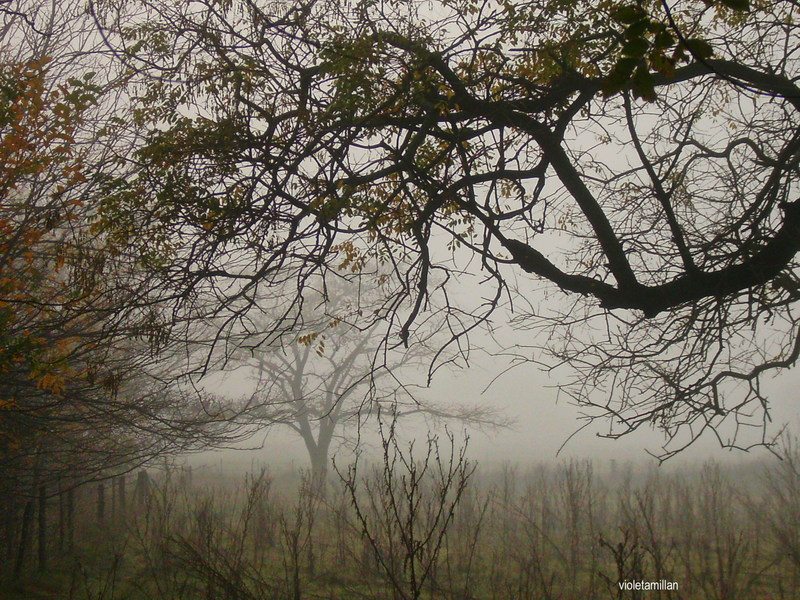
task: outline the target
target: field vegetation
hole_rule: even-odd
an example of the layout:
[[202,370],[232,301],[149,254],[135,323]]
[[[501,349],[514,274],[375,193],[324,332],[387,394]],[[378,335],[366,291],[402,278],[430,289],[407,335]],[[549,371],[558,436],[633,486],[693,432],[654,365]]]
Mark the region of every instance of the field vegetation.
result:
[[[2,598],[67,598],[74,600],[239,600],[349,598],[466,600],[622,598],[743,600],[797,598],[800,588],[800,450],[788,443],[781,449],[782,461],[761,461],[733,467],[710,462],[682,468],[660,468],[573,460],[550,465],[476,468],[447,435],[403,447],[390,432],[384,438],[382,458],[337,468],[338,475],[322,490],[308,477],[257,470],[240,476],[210,470],[169,467],[150,473],[150,486],[123,501],[116,485],[113,512],[107,498],[104,516],[98,517],[98,483],[86,484],[77,491],[74,543],[67,547],[57,510],[45,520],[47,552],[57,557],[44,573],[37,568],[34,554],[24,563],[24,575],[15,582],[5,568]],[[642,591],[619,589],[619,581],[676,581],[678,590]],[[15,549],[7,544],[5,565],[12,565]]]

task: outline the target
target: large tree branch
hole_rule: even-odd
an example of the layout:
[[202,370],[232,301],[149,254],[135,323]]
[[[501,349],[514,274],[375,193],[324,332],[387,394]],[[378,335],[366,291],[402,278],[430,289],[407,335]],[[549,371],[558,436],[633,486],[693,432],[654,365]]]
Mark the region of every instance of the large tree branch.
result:
[[690,272],[660,285],[646,286],[638,284],[633,288],[618,288],[590,277],[565,273],[550,262],[541,253],[518,240],[504,238],[499,241],[512,253],[513,260],[524,270],[549,279],[565,290],[596,297],[604,308],[615,309],[620,308],[642,310],[646,316],[650,317],[683,304],[709,297],[721,297],[739,292],[768,282],[788,266],[800,249],[800,200],[784,205],[784,218],[782,226],[762,248],[749,258],[712,272]]

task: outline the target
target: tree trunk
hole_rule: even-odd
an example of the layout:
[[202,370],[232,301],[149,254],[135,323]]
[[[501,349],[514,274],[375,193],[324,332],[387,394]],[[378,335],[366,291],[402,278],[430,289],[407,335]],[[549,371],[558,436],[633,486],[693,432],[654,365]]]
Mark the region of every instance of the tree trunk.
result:
[[0,559],[0,579],[5,580],[7,576],[11,576],[11,570],[13,566],[13,560],[15,552],[19,520],[19,507],[12,491],[5,496],[6,503],[1,507],[4,517],[3,521],[2,552],[2,559]]
[[42,484],[39,488],[38,507],[38,566],[40,571],[47,571],[47,537],[46,533],[47,521],[46,507],[47,503],[46,492],[46,487]]
[[126,477],[123,473],[118,479],[118,486],[119,488],[118,493],[119,507],[121,512],[124,512],[126,505]]
[[73,487],[70,487],[67,492],[66,519],[66,534],[67,550],[71,553],[74,549],[74,531],[75,527],[74,520],[74,502],[75,491]]
[[112,477],[109,481],[111,489],[111,505],[110,516],[111,522],[113,525],[116,521],[117,511],[117,482],[115,477]]
[[34,506],[34,499],[29,499],[26,503],[23,513],[22,520],[20,538],[13,576],[15,580],[19,579],[22,573],[26,556],[30,545],[31,529],[31,522],[33,518]]
[[142,469],[137,474],[137,479],[134,493],[135,501],[139,506],[143,506],[149,494],[149,479],[146,471]]
[[308,452],[311,466],[311,481],[314,489],[320,493],[324,492],[325,485],[327,478],[329,463],[329,452],[335,426],[335,422],[328,417],[322,420],[316,440],[310,427],[306,422],[305,427],[301,427],[301,434]]
[[317,446],[314,450],[309,452],[311,467],[311,480],[314,488],[317,490],[323,489],[327,478],[328,462],[328,454],[327,449],[322,449]]
[[66,518],[65,501],[66,499],[61,480],[59,477],[58,484],[58,550],[59,554],[63,553],[65,542],[65,522]]
[[97,492],[97,519],[101,525],[105,521],[105,484],[102,480],[98,485]]

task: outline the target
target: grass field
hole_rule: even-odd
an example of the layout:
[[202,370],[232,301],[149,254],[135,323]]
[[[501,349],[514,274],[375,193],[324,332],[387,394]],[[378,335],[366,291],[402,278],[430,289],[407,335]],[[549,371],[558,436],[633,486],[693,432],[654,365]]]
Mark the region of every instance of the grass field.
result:
[[[282,479],[278,486],[267,473],[247,474],[236,481],[196,476],[193,482],[162,471],[146,498],[97,522],[90,486],[82,492],[72,551],[58,550],[54,534],[47,572],[39,572],[32,552],[20,579],[12,583],[8,567],[3,573],[2,600],[63,598],[73,600],[238,600],[352,598],[486,600],[615,598],[748,600],[800,598],[800,460],[791,448],[782,462],[756,463],[734,469],[712,464],[678,470],[598,467],[586,461],[526,468],[509,465],[496,471],[476,470],[456,457],[410,461],[397,460],[366,466],[328,483],[323,492],[306,481]],[[622,581],[661,581],[677,583],[678,590],[642,591],[619,589]]]

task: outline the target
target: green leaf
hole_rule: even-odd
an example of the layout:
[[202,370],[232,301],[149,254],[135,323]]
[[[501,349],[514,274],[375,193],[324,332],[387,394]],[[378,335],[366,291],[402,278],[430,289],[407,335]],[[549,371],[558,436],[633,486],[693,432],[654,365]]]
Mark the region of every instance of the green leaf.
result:
[[671,34],[666,31],[662,31],[655,36],[654,41],[654,46],[658,48],[667,48],[672,46],[675,42],[675,40]]
[[628,40],[622,47],[623,56],[639,58],[643,56],[649,47],[649,42],[645,39],[640,37]]
[[707,41],[696,38],[685,40],[685,46],[694,57],[699,60],[703,60],[709,58],[713,55],[713,50],[711,46]]
[[606,77],[603,87],[603,91],[606,96],[616,93],[627,87],[627,85],[635,68],[641,63],[641,59],[630,57],[623,57],[618,60],[610,74]]
[[620,23],[629,24],[633,23],[643,18],[644,14],[642,9],[636,5],[628,5],[617,10],[613,15],[613,19]]
[[649,56],[649,63],[652,70],[670,77],[674,76],[675,68],[675,59],[667,56],[662,52],[657,51],[651,53]]
[[734,10],[744,11],[748,11],[750,9],[750,5],[749,0],[720,0],[722,4]]
[[655,101],[657,97],[654,87],[654,79],[652,75],[644,65],[640,65],[634,74],[631,80],[631,88],[635,96],[643,99],[649,102]]
[[624,34],[627,39],[631,39],[635,38],[640,37],[649,29],[650,22],[646,19],[640,19],[627,27]]

